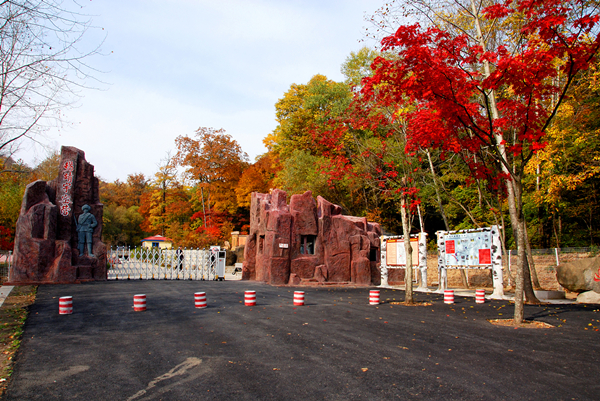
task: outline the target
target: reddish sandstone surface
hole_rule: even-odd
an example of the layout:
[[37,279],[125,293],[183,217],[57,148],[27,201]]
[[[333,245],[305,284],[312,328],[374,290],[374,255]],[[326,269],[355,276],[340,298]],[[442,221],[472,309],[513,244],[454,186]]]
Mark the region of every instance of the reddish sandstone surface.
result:
[[366,218],[342,215],[342,208],[318,196],[316,202],[310,191],[292,196],[288,205],[286,192],[276,189],[270,194],[252,193],[250,220],[250,230],[245,249],[242,279],[261,281],[277,285],[293,285],[327,283],[362,285],[380,285],[379,255],[381,230],[379,224],[367,222]]
[[[106,246],[101,242],[103,206],[99,200],[99,181],[94,175],[94,166],[86,162],[84,152],[74,147],[62,147],[60,171],[57,178],[48,182],[39,180],[29,184],[26,188],[16,229],[14,263],[9,273],[9,283],[15,284],[72,283],[90,280],[106,280]],[[77,247],[77,236],[75,220],[82,212],[82,208],[85,204],[89,205],[98,224],[94,231],[92,243],[94,257],[88,256],[86,252],[80,256]]]

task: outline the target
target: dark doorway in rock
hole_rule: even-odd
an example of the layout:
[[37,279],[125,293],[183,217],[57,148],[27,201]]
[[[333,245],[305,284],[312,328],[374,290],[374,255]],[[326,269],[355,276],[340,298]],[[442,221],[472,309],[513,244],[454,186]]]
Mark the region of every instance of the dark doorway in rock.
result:
[[314,235],[301,235],[300,253],[302,254],[306,254],[313,255],[315,252],[315,246],[316,236]]

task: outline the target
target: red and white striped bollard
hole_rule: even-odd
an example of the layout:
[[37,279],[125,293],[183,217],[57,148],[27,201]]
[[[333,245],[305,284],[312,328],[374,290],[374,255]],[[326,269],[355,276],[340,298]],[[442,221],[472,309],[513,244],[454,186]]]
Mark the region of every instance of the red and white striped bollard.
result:
[[198,308],[206,308],[207,306],[207,302],[206,293],[204,292],[197,292],[194,294],[195,302],[195,307]]
[[302,306],[304,305],[304,301],[305,293],[304,291],[294,291],[293,301],[293,305],[296,306]]
[[372,305],[378,305],[380,302],[380,290],[370,290],[369,300],[369,304]]
[[444,303],[447,304],[453,304],[454,302],[454,290],[450,289],[446,289],[445,291],[444,289]]
[[476,303],[480,304],[485,303],[485,290],[483,289],[476,289]]
[[59,297],[59,314],[72,314],[73,310],[73,300],[72,296],[67,296],[63,297]]
[[245,306],[255,306],[256,304],[256,291],[252,290],[248,290],[246,291],[245,292]]
[[146,295],[144,294],[138,294],[134,296],[133,300],[134,304],[134,311],[145,311],[146,309]]

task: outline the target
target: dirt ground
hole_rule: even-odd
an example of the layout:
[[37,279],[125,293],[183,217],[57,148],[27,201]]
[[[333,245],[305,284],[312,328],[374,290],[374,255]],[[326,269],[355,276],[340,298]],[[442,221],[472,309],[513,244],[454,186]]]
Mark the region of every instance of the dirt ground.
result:
[[34,304],[37,288],[36,286],[15,286],[0,309],[0,396],[5,391],[12,373],[14,355],[20,346],[22,331],[22,327],[28,315],[30,305]]

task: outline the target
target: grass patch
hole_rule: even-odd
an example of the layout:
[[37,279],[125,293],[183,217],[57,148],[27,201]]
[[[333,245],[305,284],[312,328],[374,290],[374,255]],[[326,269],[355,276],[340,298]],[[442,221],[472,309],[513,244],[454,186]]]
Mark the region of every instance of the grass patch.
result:
[[29,311],[29,306],[34,303],[37,291],[37,286],[15,286],[0,309],[0,395],[4,394],[13,370],[13,365],[14,357],[21,343],[21,338],[23,331],[23,326],[27,318]]

